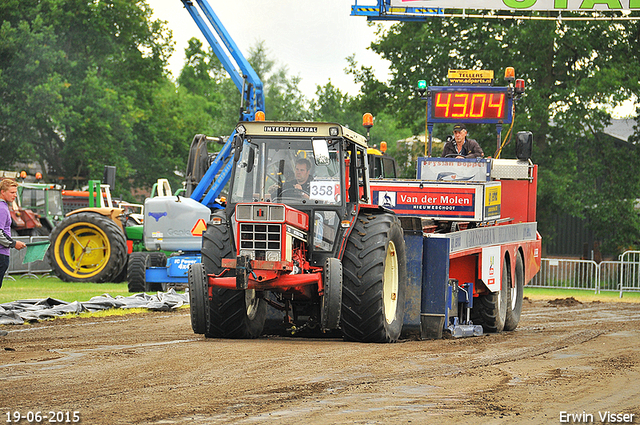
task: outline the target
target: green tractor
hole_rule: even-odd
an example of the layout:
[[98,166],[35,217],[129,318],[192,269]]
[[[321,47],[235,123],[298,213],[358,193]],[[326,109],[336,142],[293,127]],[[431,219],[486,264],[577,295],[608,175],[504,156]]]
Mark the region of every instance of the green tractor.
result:
[[49,255],[54,272],[61,280],[79,282],[120,282],[126,279],[128,254],[139,248],[141,244],[142,205],[120,202],[115,206],[111,197],[109,185],[103,184],[97,180],[89,180],[89,207],[78,209],[69,213],[65,217],[53,230],[50,237],[51,245]]
[[62,191],[62,187],[57,184],[40,183],[20,182],[18,188],[18,197],[20,200],[20,205],[24,208],[32,211],[39,215],[39,219],[46,235],[50,234],[57,224],[61,222],[64,217],[63,208]]

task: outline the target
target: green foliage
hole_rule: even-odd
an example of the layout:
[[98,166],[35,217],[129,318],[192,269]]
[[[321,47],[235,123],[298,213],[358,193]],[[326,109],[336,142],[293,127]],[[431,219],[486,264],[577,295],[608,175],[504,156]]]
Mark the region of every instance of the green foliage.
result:
[[[103,165],[117,165],[119,186],[126,188],[134,174],[133,169],[144,171],[145,164],[139,160],[142,150],[144,156],[149,156],[156,143],[149,140],[157,131],[153,128],[154,96],[164,83],[166,60],[172,50],[169,33],[161,23],[150,21],[151,10],[143,0],[106,0],[91,2],[79,0],[25,0],[1,2],[0,11],[3,21],[0,34],[0,93],[3,99],[0,120],[3,124],[0,135],[3,145],[10,148],[1,160],[3,166],[9,166],[18,160],[36,160],[43,166],[45,177],[56,176],[71,184],[73,176],[81,180],[102,176]],[[174,171],[171,164],[162,171]],[[140,143],[142,137],[147,143]]]

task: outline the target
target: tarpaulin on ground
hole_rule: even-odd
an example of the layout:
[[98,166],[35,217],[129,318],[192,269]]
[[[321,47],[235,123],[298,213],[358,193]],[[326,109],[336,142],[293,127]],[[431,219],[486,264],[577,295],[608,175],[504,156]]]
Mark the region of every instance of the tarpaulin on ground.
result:
[[114,308],[126,309],[131,308],[144,308],[156,311],[166,311],[178,308],[189,303],[189,294],[177,294],[173,288],[166,292],[159,292],[154,295],[140,293],[126,297],[122,296],[113,297],[108,294],[94,297],[86,302],[67,302],[51,298],[19,300],[0,305],[0,325],[19,324],[53,318],[67,314],[78,314],[84,312],[92,312]]

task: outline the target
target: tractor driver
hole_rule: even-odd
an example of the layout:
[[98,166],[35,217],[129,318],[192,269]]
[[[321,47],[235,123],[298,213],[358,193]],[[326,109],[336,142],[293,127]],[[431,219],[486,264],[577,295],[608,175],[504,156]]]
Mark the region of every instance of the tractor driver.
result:
[[[300,197],[304,199],[309,199],[310,187],[310,183],[312,179],[310,175],[311,168],[311,164],[309,160],[305,158],[296,159],[295,166],[295,180],[286,182],[282,185],[281,196],[288,197]],[[269,191],[273,193],[278,188],[275,184]]]
[[482,149],[476,141],[467,137],[467,131],[464,123],[454,124],[453,131],[453,138],[448,137],[443,149],[443,157],[468,158],[473,158],[484,157],[484,153]]

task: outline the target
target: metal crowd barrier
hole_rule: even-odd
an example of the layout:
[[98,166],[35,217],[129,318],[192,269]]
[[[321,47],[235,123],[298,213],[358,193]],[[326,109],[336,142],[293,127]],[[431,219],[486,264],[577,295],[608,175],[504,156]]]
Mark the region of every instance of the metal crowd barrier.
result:
[[619,291],[621,298],[624,291],[640,291],[640,251],[628,251],[620,255],[620,261],[603,261],[599,263],[589,260],[542,258],[540,270],[528,285],[534,287],[581,289],[594,290],[596,294],[603,290],[608,291]]
[[624,290],[633,291],[640,291],[640,251],[627,251],[619,256],[621,266],[619,276],[619,280],[620,298]]
[[557,259],[549,258],[543,258],[541,264],[541,268],[529,285],[530,286],[557,288],[588,289],[597,290],[597,286],[598,266],[596,262],[589,260]]
[[[10,264],[5,277],[14,281],[17,274],[21,277],[37,278],[40,276],[48,275],[53,271],[47,254],[43,260],[23,264],[23,261],[26,255],[26,249],[18,250],[12,249],[10,255]],[[12,237],[14,240],[21,241],[25,243],[49,240],[48,236],[15,236],[17,237]]]

